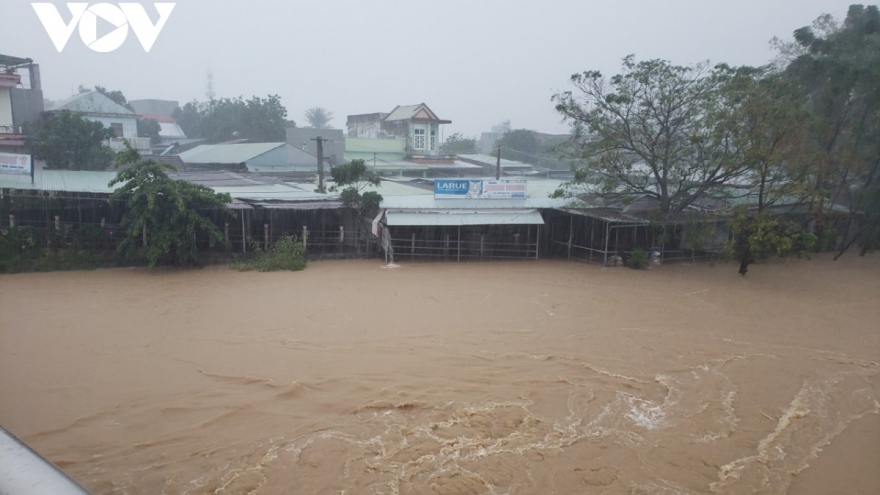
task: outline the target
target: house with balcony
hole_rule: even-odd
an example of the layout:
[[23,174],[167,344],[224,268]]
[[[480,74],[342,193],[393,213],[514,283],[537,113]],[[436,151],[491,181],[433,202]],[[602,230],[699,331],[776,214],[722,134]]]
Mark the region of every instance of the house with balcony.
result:
[[379,175],[398,175],[424,177],[435,177],[464,176],[478,171],[480,167],[456,160],[454,155],[447,154],[440,150],[442,143],[441,126],[452,122],[440,118],[424,103],[413,105],[398,106],[388,113],[373,113],[347,116],[348,135],[345,142],[345,160],[362,159]]
[[36,128],[35,124],[40,120],[43,109],[43,96],[40,84],[39,67],[32,59],[15,57],[0,54],[0,151],[15,152],[23,150],[28,132]]
[[66,110],[72,113],[78,114],[86,120],[103,123],[104,127],[112,129],[115,135],[107,143],[109,147],[115,151],[120,151],[124,149],[124,142],[126,141],[141,154],[151,154],[150,138],[137,137],[137,114],[130,110],[118,104],[108,97],[96,91],[88,91],[56,103],[54,107],[46,112],[47,116]]

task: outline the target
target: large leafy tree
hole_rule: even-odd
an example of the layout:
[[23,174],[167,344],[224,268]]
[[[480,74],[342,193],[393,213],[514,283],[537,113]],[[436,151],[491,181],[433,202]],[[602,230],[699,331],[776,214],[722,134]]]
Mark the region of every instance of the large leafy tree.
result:
[[832,202],[851,204],[850,225],[863,244],[863,250],[874,246],[870,240],[879,237],[874,230],[879,228],[873,193],[880,185],[880,68],[880,11],[877,6],[852,5],[843,24],[832,29],[817,29],[816,25],[799,29],[793,35],[803,53],[786,66],[785,75],[797,81],[802,95],[811,112],[809,124],[810,142],[814,147],[808,176],[811,195],[811,213],[821,221],[826,210]]
[[444,152],[453,153],[476,153],[476,138],[466,136],[460,133],[454,133],[446,139],[441,148]]
[[290,122],[286,119],[287,111],[281,103],[279,95],[270,95],[266,98],[252,97],[249,101],[239,97],[234,99],[224,98],[201,103],[191,102],[175,110],[174,117],[187,136],[204,138],[212,142],[221,142],[233,139],[248,139],[255,142],[278,142],[286,140],[286,127]]
[[113,161],[114,153],[109,147],[105,146],[105,141],[114,136],[113,130],[106,128],[99,122],[95,122],[85,119],[79,115],[65,110],[51,116],[46,120],[36,142],[32,143],[32,148],[35,158],[46,161],[49,168],[56,169],[79,170],[106,170]]
[[380,203],[383,198],[380,194],[374,191],[362,192],[369,186],[380,186],[381,180],[378,175],[369,174],[363,159],[357,159],[345,164],[331,168],[331,173],[334,183],[330,190],[334,192],[339,192],[344,206],[355,208],[361,215],[372,216],[378,213]]
[[120,252],[126,253],[136,250],[141,241],[142,233],[146,228],[148,239],[145,255],[151,267],[161,263],[181,265],[198,265],[199,257],[197,238],[201,235],[212,247],[218,242],[224,242],[224,235],[212,221],[208,214],[211,210],[224,210],[232,198],[227,194],[218,194],[208,187],[170,178],[167,173],[175,167],[150,160],[141,160],[136,150],[129,148],[119,154],[118,164],[131,166],[120,171],[108,185],[118,185],[111,196],[111,200],[125,201],[127,209],[122,224],[127,230],[127,236],[119,246]]
[[731,194],[747,196],[757,213],[763,213],[771,206],[783,200],[800,199],[806,194],[803,185],[806,172],[804,163],[809,158],[805,149],[807,125],[809,114],[797,92],[796,83],[784,74],[774,73],[770,67],[748,67],[730,68],[720,65],[719,70],[723,85],[718,97],[725,110],[717,123],[719,132],[727,136],[731,160],[741,166],[743,174],[736,182],[736,191]]
[[657,199],[662,213],[682,211],[707,192],[728,182],[742,173],[741,166],[731,159],[729,138],[717,124],[723,113],[718,96],[721,80],[707,62],[684,68],[659,59],[637,62],[632,55],[623,60],[622,73],[607,79],[598,71],[587,71],[570,77],[576,91],[560,92],[553,96],[557,111],[572,125],[573,135],[565,155],[575,162],[575,184],[593,181],[605,192],[646,195]]
[[333,113],[321,107],[312,107],[307,110],[304,115],[306,119],[309,123],[310,127],[317,129],[324,129],[331,128],[330,123],[334,116]]

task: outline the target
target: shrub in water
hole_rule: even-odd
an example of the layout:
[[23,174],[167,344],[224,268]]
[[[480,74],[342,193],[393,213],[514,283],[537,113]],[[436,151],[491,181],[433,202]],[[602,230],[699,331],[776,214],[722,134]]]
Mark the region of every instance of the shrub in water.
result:
[[649,258],[647,252],[640,250],[636,250],[631,252],[627,261],[627,266],[633,269],[643,269],[647,267]]
[[302,242],[298,242],[295,236],[284,236],[271,247],[269,251],[263,251],[258,248],[255,251],[254,255],[250,260],[244,261],[236,265],[236,268],[243,271],[255,270],[263,272],[268,271],[288,270],[293,271],[303,270],[306,266],[306,259],[304,253],[304,248]]

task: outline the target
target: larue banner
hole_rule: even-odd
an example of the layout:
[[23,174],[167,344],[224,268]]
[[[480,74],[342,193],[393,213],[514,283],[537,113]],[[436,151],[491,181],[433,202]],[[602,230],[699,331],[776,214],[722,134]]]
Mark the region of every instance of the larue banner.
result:
[[3,173],[19,175],[31,175],[31,170],[32,164],[30,155],[11,154],[5,153],[0,153],[0,173]]
[[466,198],[487,199],[525,199],[527,195],[526,180],[484,180],[462,179],[434,179],[434,193],[435,199],[462,199]]

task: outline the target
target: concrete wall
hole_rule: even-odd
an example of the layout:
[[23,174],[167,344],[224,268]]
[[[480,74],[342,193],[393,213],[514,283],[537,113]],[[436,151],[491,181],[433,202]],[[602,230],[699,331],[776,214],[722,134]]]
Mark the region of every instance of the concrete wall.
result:
[[119,137],[129,138],[133,138],[137,137],[136,118],[124,116],[97,116],[84,114],[80,114],[83,118],[92,121],[100,122],[107,128],[111,128],[111,123],[119,123],[123,124],[123,136]]
[[345,151],[345,138],[341,129],[325,129],[303,128],[287,128],[287,142],[301,151],[305,143],[305,150],[313,156],[317,156],[317,142],[312,140],[318,136],[331,140],[323,142],[323,150],[325,159],[325,163],[329,163],[330,158],[335,155],[337,164],[343,163]]
[[42,119],[42,113],[44,110],[44,102],[42,90],[36,89],[28,89],[14,88],[11,90],[12,104],[12,108],[15,126],[22,126],[29,124],[33,127],[38,127]]
[[367,138],[374,139],[388,137],[384,135],[381,123],[383,118],[389,114],[385,113],[373,113],[371,114],[348,115],[347,120],[347,124],[348,137],[359,138]]
[[[0,87],[0,127],[13,127],[13,118],[11,101],[10,88],[4,87]],[[10,132],[12,129],[3,129],[3,132]]]

